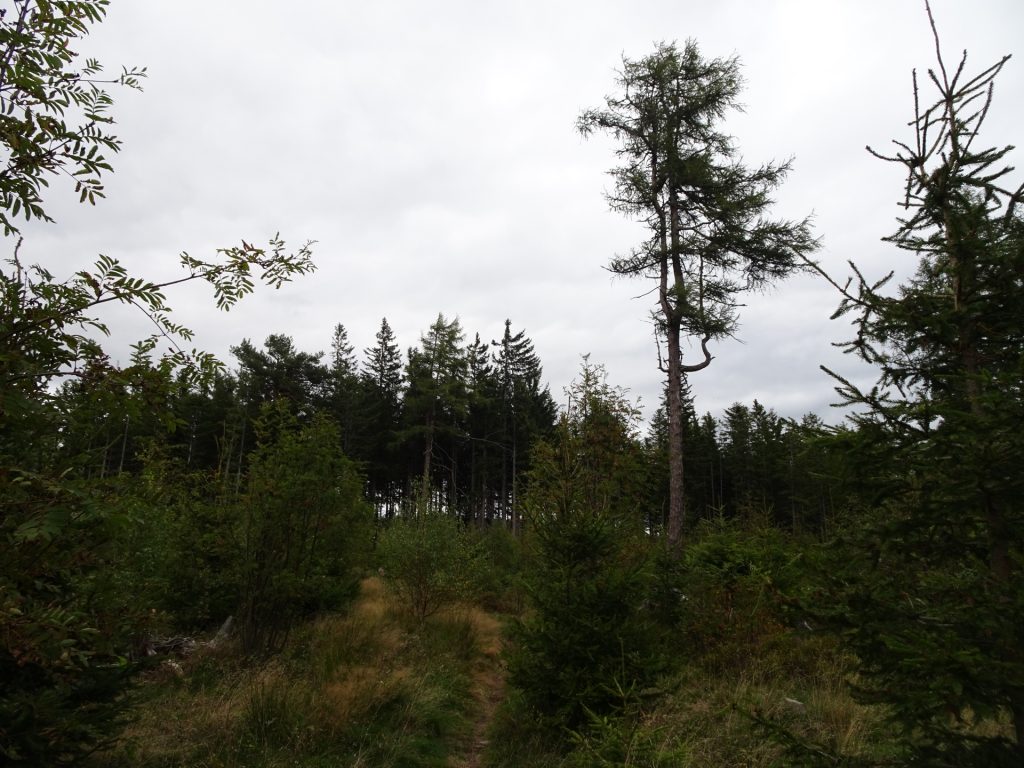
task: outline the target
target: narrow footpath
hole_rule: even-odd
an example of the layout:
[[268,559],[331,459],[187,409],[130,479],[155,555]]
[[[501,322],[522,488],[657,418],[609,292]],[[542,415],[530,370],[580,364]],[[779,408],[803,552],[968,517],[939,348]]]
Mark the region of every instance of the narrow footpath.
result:
[[488,743],[488,733],[495,714],[505,697],[505,671],[501,661],[502,633],[501,622],[491,614],[479,612],[474,617],[482,654],[473,673],[473,685],[472,690],[477,714],[471,731],[464,744],[464,753],[450,759],[450,768],[480,768]]

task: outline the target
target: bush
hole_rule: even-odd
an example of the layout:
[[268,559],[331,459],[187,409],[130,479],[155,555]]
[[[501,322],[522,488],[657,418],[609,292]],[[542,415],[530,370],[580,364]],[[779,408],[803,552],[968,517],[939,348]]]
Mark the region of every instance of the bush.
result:
[[379,558],[389,584],[409,609],[415,620],[420,623],[443,607],[474,595],[478,587],[476,576],[481,569],[482,551],[457,519],[435,513],[422,513],[415,517],[394,519],[381,535],[379,543]]
[[241,640],[245,652],[279,651],[295,621],[325,608],[336,608],[341,600],[353,596],[357,590],[356,559],[369,531],[369,510],[362,498],[362,480],[351,461],[340,454],[338,428],[328,420],[319,418],[300,428],[284,406],[269,405],[261,415],[262,442],[251,463],[249,491],[243,499]]

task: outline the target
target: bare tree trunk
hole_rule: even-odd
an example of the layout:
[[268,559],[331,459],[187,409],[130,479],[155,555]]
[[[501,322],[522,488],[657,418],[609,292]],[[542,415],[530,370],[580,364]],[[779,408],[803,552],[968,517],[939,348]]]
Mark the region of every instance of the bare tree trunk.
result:
[[[684,433],[682,391],[682,373],[696,372],[708,366],[712,359],[706,347],[711,335],[705,333],[701,343],[704,360],[691,365],[683,365],[680,339],[683,311],[674,297],[686,284],[681,265],[680,222],[680,205],[677,190],[670,188],[667,215],[664,208],[659,209],[660,227],[661,269],[659,295],[662,311],[665,319],[668,361],[668,382],[667,405],[669,425],[669,502],[668,545],[674,557],[681,556],[685,515],[684,478]],[[703,278],[697,280],[697,297],[703,311]]]
[[675,323],[669,322],[667,330],[668,364],[668,391],[667,395],[669,455],[669,488],[668,545],[673,555],[678,556],[682,548],[685,507],[684,494],[683,437],[681,381],[680,338],[679,326]]
[[[677,558],[681,553],[685,510],[683,466],[683,436],[681,386],[682,382],[680,332],[680,324],[677,305],[670,297],[670,292],[678,287],[678,275],[674,274],[670,283],[669,265],[671,261],[678,265],[678,257],[675,252],[678,242],[678,234],[674,227],[676,202],[673,198],[668,216],[663,206],[658,206],[660,262],[659,300],[665,324],[668,363],[667,370],[668,383],[667,402],[668,427],[669,499],[667,541],[670,552]],[[652,159],[652,182],[658,177],[657,157]],[[668,247],[671,227],[672,250]]]
[[[431,470],[434,436],[434,426],[436,410],[436,399],[431,404],[431,408],[427,418],[423,470],[420,493],[421,497],[421,502],[424,506],[424,512],[429,512],[431,505],[430,495],[431,479]],[[415,513],[419,517],[419,506],[418,504]]]
[[124,426],[118,470],[119,475],[123,473],[129,432],[130,417],[126,415]]

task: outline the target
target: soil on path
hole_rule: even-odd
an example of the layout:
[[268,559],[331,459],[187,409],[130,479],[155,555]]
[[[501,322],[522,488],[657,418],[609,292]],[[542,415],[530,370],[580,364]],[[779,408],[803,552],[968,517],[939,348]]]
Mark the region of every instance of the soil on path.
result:
[[478,634],[482,655],[474,670],[472,691],[475,703],[476,716],[471,730],[465,743],[465,753],[450,760],[450,768],[480,768],[488,743],[488,733],[495,714],[505,696],[505,671],[501,662],[502,630],[500,622],[491,614],[476,612],[472,618]]

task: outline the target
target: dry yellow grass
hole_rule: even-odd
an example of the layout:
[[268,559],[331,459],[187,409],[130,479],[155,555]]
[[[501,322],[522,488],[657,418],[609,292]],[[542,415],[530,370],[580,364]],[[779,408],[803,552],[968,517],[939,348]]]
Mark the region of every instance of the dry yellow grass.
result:
[[426,625],[412,623],[378,577],[363,579],[359,595],[344,615],[326,616],[297,629],[283,655],[260,665],[234,657],[228,649],[201,652],[184,662],[184,676],[154,677],[144,693],[153,700],[139,704],[127,733],[134,745],[123,745],[114,756],[117,766],[217,766],[242,768],[258,756],[270,766],[317,764],[322,753],[338,755],[339,764],[384,766],[400,760],[433,765],[444,753],[464,756],[452,765],[478,767],[485,731],[504,689],[500,659],[502,626],[495,618],[475,607],[457,606],[432,618]]
[[341,731],[353,721],[369,717],[380,702],[397,694],[410,678],[411,671],[404,667],[391,670],[383,670],[374,666],[359,666],[348,669],[337,680],[326,684],[316,697],[318,704],[319,724],[333,732]]
[[389,601],[385,587],[382,581],[379,577],[374,576],[363,579],[360,585],[360,595],[350,613],[351,616],[366,619],[378,620],[382,618],[387,610]]
[[466,622],[471,626],[477,641],[478,650],[487,658],[494,659],[500,655],[502,647],[502,625],[499,619],[494,615],[477,606],[470,605],[453,609],[450,613],[453,618],[460,619]]

